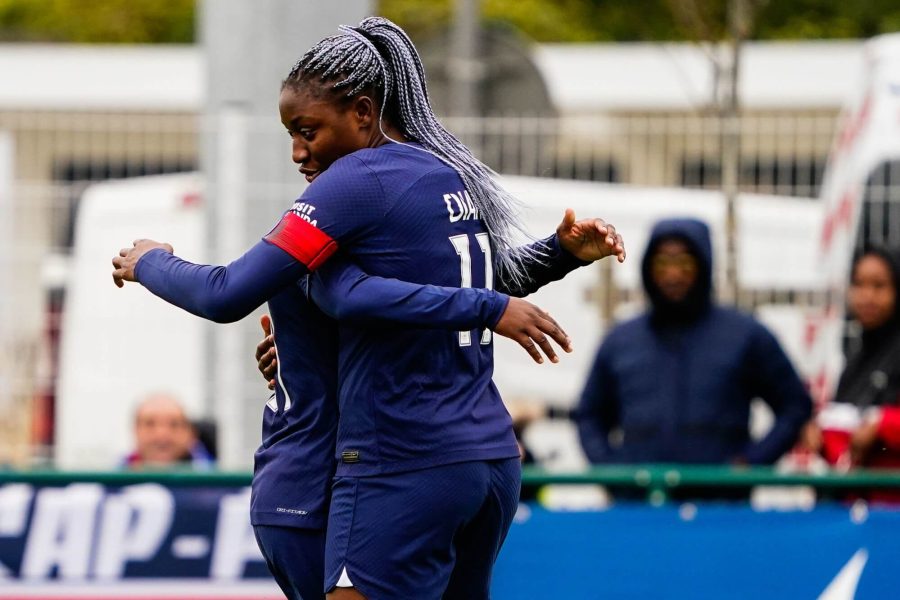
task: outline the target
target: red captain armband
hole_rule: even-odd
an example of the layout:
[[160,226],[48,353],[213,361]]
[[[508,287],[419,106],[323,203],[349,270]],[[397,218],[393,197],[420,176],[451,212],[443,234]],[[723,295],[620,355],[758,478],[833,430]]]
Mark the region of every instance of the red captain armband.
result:
[[338,243],[324,232],[292,212],[288,212],[271,232],[264,239],[285,251],[312,271],[322,265],[338,248]]

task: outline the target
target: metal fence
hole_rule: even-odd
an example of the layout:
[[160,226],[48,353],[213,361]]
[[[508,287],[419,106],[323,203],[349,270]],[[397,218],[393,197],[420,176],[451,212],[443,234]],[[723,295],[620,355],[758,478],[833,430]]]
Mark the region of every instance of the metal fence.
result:
[[[575,116],[556,118],[502,117],[484,119],[446,118],[445,123],[486,162],[501,173],[633,184],[717,189],[721,183],[720,148],[724,132],[724,121],[716,116],[669,114],[661,115]],[[808,197],[817,196],[836,121],[834,112],[813,112],[800,114],[747,114],[739,121],[742,134],[740,184],[744,191]]]
[[[73,234],[81,193],[92,181],[198,169],[202,135],[216,124],[188,113],[63,113],[30,111],[0,113],[0,272],[0,463],[26,464],[37,456],[51,456],[53,403],[60,313],[65,305],[66,261],[77,241]],[[715,189],[721,184],[720,151],[724,123],[717,116],[674,114],[622,114],[541,118],[506,116],[475,119],[446,119],[444,123],[500,173],[645,185]],[[836,125],[836,112],[821,111],[794,114],[758,113],[744,115],[739,121],[742,134],[740,180],[742,190],[805,197],[816,197]],[[865,227],[882,228],[890,238],[900,240],[896,167],[886,166],[884,173],[873,176],[871,194],[885,213],[875,222],[868,216]],[[289,161],[288,142],[274,118],[269,123],[250,122],[250,151],[271,151],[276,160]],[[806,290],[781,291],[777,297],[752,299],[751,303],[813,303]],[[640,291],[608,289],[606,303],[634,300]],[[247,195],[274,193],[264,182],[247,182]]]

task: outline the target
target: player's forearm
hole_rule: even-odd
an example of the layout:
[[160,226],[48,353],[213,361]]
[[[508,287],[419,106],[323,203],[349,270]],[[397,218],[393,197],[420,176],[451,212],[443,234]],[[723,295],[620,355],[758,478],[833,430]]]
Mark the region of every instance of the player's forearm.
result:
[[355,266],[341,267],[340,272],[328,265],[317,272],[311,286],[313,301],[327,314],[342,322],[369,324],[378,323],[393,323],[416,327],[457,330],[492,328],[500,319],[509,301],[508,296],[488,290],[467,288],[463,289],[410,283],[391,279],[369,276]]
[[517,282],[512,280],[507,273],[500,271],[497,276],[496,285],[497,290],[517,297],[524,297],[536,291],[545,285],[563,278],[571,271],[591,263],[580,260],[562,248],[556,235],[551,236],[515,250],[524,256],[524,265],[527,276],[524,280]]
[[150,251],[141,258],[135,269],[135,276],[140,283],[155,295],[193,314],[220,323],[233,322],[243,318],[284,287],[297,281],[307,271],[304,267],[285,252],[273,245],[261,241],[240,258],[226,266],[201,265],[188,262],[161,250]]

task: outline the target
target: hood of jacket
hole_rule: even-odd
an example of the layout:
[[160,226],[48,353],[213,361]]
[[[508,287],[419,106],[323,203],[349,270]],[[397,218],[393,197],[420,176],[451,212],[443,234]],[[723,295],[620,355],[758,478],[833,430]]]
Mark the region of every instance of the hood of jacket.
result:
[[[713,261],[711,238],[709,227],[702,221],[690,218],[674,218],[659,221],[652,230],[642,262],[641,269],[643,284],[652,306],[652,313],[655,321],[664,323],[689,321],[698,317],[710,308],[712,299],[712,273]],[[651,259],[658,246],[664,241],[673,240],[683,241],[690,252],[697,260],[698,264],[697,280],[685,299],[678,302],[672,302],[663,295],[652,279]]]

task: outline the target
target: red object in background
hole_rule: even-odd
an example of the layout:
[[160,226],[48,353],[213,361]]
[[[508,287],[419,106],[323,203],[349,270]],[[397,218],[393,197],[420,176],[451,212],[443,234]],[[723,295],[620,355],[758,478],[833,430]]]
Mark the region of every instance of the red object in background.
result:
[[203,199],[202,194],[194,192],[183,195],[182,200],[182,206],[186,208],[198,207],[202,205]]
[[58,289],[48,291],[43,346],[41,354],[40,380],[38,384],[38,391],[33,399],[31,443],[37,454],[34,458],[48,460],[52,458],[51,454],[55,439],[55,405],[61,329],[62,311],[64,300],[64,290]]
[[850,466],[850,456],[849,452],[852,430],[830,429],[822,429],[822,438],[823,442],[822,453],[826,461],[830,464],[842,469],[848,469]]
[[851,468],[849,451],[852,432],[862,425],[862,413],[855,405],[841,402],[829,404],[822,408],[816,418],[818,424],[822,432],[822,453],[827,462],[845,470]]
[[[880,407],[878,435],[878,439],[868,453],[862,465],[852,465],[850,454],[850,443],[853,432],[864,424],[863,414],[856,406],[845,403],[834,403],[827,406],[819,413],[817,420],[821,429],[823,442],[822,453],[827,462],[843,472],[854,466],[875,469],[900,469],[900,407],[894,406]],[[897,506],[900,502],[900,492],[892,490],[876,490],[865,493],[852,493],[850,498],[863,498],[875,504],[887,504]]]

